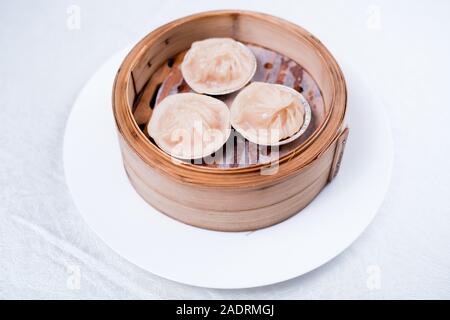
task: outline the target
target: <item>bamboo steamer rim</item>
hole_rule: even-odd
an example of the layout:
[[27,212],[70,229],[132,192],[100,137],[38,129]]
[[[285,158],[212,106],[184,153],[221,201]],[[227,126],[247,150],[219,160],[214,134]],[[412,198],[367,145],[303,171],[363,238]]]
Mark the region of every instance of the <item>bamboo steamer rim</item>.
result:
[[[301,27],[278,17],[258,12],[238,10],[218,10],[193,14],[170,22],[154,30],[137,43],[128,54],[119,68],[113,85],[112,100],[113,113],[119,134],[127,145],[150,167],[180,182],[206,187],[219,187],[244,188],[257,186],[262,187],[266,186],[295,174],[308,167],[330,147],[344,128],[344,120],[346,111],[347,95],[345,80],[342,72],[337,62],[325,46],[313,35]],[[242,16],[265,21],[283,28],[287,28],[296,35],[315,49],[315,53],[321,57],[326,64],[326,69],[333,80],[331,84],[333,91],[329,104],[330,108],[322,125],[302,144],[292,152],[280,158],[277,162],[279,166],[277,173],[272,175],[261,175],[261,169],[275,164],[255,164],[244,167],[232,168],[217,168],[200,166],[176,160],[171,157],[152,143],[139,128],[132,114],[132,107],[128,101],[128,89],[132,71],[149,48],[151,48],[164,33],[185,23],[208,18],[212,18],[224,15],[236,17]]]

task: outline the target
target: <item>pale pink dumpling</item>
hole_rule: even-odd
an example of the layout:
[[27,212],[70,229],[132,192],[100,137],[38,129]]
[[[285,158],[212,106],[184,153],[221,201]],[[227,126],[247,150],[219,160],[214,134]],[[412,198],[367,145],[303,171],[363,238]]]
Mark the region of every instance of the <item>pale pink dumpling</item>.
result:
[[195,159],[207,156],[218,150],[225,143],[229,136],[231,131],[230,122],[230,115],[228,107],[220,100],[207,96],[194,93],[181,93],[168,96],[157,105],[154,110],[148,126],[148,133],[162,150],[174,157],[182,159]]
[[199,93],[204,93],[214,95],[219,95],[233,92],[240,89],[251,80],[256,70],[256,59],[251,50],[241,43],[229,38],[211,38],[205,40],[194,42],[186,54],[182,64],[181,69],[184,79],[193,90]]
[[259,82],[253,82],[242,90],[236,97],[231,107],[231,124],[237,131],[247,139],[252,142],[263,145],[277,145],[280,141],[296,134],[304,124],[305,118],[305,109],[302,103],[302,95],[291,88],[282,85]]

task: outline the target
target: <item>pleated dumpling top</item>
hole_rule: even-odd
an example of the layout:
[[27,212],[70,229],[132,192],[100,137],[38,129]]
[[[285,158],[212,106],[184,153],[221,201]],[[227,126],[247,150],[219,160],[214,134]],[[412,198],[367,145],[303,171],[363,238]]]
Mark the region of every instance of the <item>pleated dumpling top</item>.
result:
[[219,100],[209,96],[192,93],[181,93],[168,96],[161,101],[155,108],[148,126],[148,132],[158,146],[165,152],[174,157],[182,159],[195,159],[204,157],[211,154],[221,148],[228,138],[231,132],[230,121],[230,113],[226,104]]
[[282,85],[259,82],[253,82],[242,90],[236,97],[231,106],[231,123],[234,128],[249,141],[262,145],[277,145],[280,141],[296,134],[304,124],[305,116],[305,109],[302,103],[303,98],[300,93],[291,88]]
[[211,38],[194,42],[186,54],[181,65],[181,69],[184,79],[193,90],[199,93],[203,93],[213,95],[220,95],[230,93],[240,89],[251,80],[256,70],[257,65],[255,56],[249,48],[243,44],[230,38]]

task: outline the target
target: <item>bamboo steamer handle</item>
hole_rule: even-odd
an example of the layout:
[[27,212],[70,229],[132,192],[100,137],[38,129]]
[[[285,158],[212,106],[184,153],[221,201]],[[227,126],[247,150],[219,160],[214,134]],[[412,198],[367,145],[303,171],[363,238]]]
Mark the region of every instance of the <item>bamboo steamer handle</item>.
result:
[[332,181],[336,176],[339,172],[343,156],[349,132],[349,130],[347,126],[335,139],[336,143],[335,151],[328,180],[328,182]]

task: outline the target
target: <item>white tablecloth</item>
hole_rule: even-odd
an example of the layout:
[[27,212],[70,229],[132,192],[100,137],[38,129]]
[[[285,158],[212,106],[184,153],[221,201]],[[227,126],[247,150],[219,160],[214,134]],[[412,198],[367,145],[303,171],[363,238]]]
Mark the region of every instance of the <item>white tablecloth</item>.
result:
[[[450,298],[450,126],[450,43],[448,39],[450,3],[445,1],[319,1],[147,1],[1,1],[0,7],[0,298],[328,298]],[[83,85],[100,64],[116,51],[137,40],[160,24],[191,13],[220,8],[239,8],[267,12],[290,20],[305,27],[323,41],[336,57],[349,61],[363,74],[386,106],[395,143],[395,161],[391,185],[384,203],[374,221],[359,239],[345,252],[319,269],[287,282],[266,287],[242,290],[216,290],[186,286],[157,277],[129,263],[113,252],[88,228],[77,211],[65,184],[62,162],[62,149],[65,124],[75,98]]]

